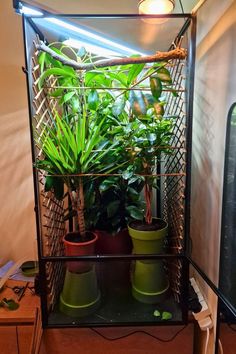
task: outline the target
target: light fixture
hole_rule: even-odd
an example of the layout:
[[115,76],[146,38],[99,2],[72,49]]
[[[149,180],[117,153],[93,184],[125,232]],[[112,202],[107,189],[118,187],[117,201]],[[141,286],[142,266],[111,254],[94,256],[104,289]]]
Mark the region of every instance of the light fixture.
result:
[[126,46],[120,44],[114,41],[110,40],[95,33],[86,30],[80,27],[65,21],[53,17],[44,18],[46,19],[46,21],[50,22],[59,27],[64,28],[79,35],[83,40],[85,42],[87,38],[90,42],[92,41],[99,45],[100,44],[104,47],[105,47],[114,53],[113,55],[125,55],[129,56],[134,54],[138,54],[143,56],[146,55],[146,54],[130,48]]
[[[175,4],[175,0],[141,0],[139,3],[139,14],[144,15],[158,15],[169,14],[174,10]],[[152,24],[160,24],[165,22],[169,19],[163,18],[148,18],[146,19],[142,19],[146,22]]]
[[30,7],[23,5],[22,5],[19,10],[21,14],[22,14],[30,16],[43,16],[43,13]]
[[[55,29],[60,31],[64,29],[68,31],[67,36],[71,33],[71,36],[74,36],[78,37],[73,39],[72,38],[68,39],[64,44],[70,45],[75,48],[78,48],[79,45],[84,47],[89,51],[96,54],[106,57],[111,56],[122,56],[139,55],[144,56],[148,53],[141,52],[106,38],[101,35],[94,33],[72,23],[59,19],[55,17],[45,17],[44,20],[50,23],[55,26]],[[18,11],[22,14],[28,16],[37,17],[44,16],[44,13],[38,10],[28,6],[26,6],[19,2],[20,6],[18,7]]]

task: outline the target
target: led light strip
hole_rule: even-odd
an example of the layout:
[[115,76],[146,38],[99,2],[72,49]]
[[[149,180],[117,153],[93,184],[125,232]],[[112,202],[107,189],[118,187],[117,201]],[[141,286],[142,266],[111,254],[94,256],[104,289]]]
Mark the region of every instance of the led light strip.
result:
[[[45,20],[62,28],[67,29],[77,34],[83,35],[84,37],[102,44],[107,46],[110,48],[104,48],[104,54],[105,56],[105,51],[109,51],[109,55],[129,55],[138,54],[143,56],[147,54],[129,48],[129,47],[123,45],[112,41],[94,33],[88,31],[77,26],[56,18],[52,17],[46,17]],[[20,12],[27,15],[38,16],[40,17],[43,16],[43,13],[39,11],[23,5],[20,10]],[[77,39],[70,39],[67,41],[73,41],[74,45],[78,45],[76,43]],[[99,46],[94,45],[94,48]],[[100,54],[103,48],[101,47]]]

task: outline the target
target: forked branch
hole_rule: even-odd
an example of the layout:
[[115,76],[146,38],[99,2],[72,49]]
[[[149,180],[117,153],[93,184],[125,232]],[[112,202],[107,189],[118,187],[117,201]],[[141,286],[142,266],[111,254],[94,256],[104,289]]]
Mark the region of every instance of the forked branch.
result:
[[157,51],[154,55],[138,57],[129,57],[109,59],[105,59],[99,60],[93,63],[79,63],[74,60],[65,57],[57,53],[49,47],[42,42],[39,43],[41,44],[37,44],[36,47],[39,51],[45,52],[51,55],[54,59],[58,60],[63,64],[71,67],[77,70],[83,70],[88,71],[97,68],[114,66],[119,65],[133,64],[146,63],[150,63],[162,61],[167,61],[173,59],[178,59],[182,60],[186,58],[187,54],[187,50],[183,48],[178,47],[173,50],[167,52],[163,52]]

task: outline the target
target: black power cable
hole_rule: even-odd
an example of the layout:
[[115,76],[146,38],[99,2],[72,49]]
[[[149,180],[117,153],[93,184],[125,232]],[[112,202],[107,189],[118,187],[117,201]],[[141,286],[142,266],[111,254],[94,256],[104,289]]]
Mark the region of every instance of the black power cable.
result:
[[236,328],[234,327],[232,326],[234,325],[227,323],[229,324],[227,324],[230,329],[235,332],[236,332]]
[[110,341],[114,341],[123,339],[135,334],[144,334],[149,336],[161,342],[165,342],[164,343],[173,341],[187,326],[186,324],[184,327],[183,327],[174,334],[171,338],[167,339],[160,338],[152,334],[142,330],[139,330],[131,332],[125,335],[113,338],[110,338],[104,335],[99,331],[94,328],[89,328],[93,331],[100,336],[106,340]]

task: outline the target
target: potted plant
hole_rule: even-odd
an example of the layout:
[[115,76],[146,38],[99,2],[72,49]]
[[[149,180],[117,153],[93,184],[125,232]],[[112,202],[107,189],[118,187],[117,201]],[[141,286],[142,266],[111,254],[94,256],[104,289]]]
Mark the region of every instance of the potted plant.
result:
[[[124,98],[124,105],[126,108],[128,103],[128,118],[117,127],[117,131],[122,130],[122,140],[125,145],[126,155],[128,163],[128,167],[123,173],[123,177],[131,181],[135,178],[141,179],[144,187],[143,194],[145,205],[145,215],[132,216],[134,220],[130,222],[128,228],[133,244],[133,252],[137,254],[157,254],[162,252],[164,240],[167,234],[167,224],[164,220],[152,217],[152,201],[153,189],[158,187],[156,170],[163,154],[171,154],[171,149],[170,142],[173,135],[174,117],[164,117],[165,98],[163,94],[163,87],[167,88],[171,90],[172,81],[170,73],[163,64],[158,63],[145,71],[140,66],[138,71],[138,78],[136,75],[129,83],[131,88]],[[132,279],[133,293],[135,298],[141,301],[150,303],[155,302],[159,299],[161,293],[165,293],[169,286],[161,261],[136,261]],[[143,83],[147,88],[147,80],[149,80],[150,90],[149,92],[144,91]],[[139,90],[133,90],[134,82],[139,82]],[[133,68],[131,68],[127,77],[130,77]],[[176,91],[172,90],[173,95],[177,95]],[[121,94],[117,97],[121,100]]]
[[[53,59],[49,56],[44,56],[39,59],[42,72],[39,82],[41,88],[48,76],[54,75],[57,79],[60,86],[68,87],[68,89],[57,89],[49,91],[49,95],[55,99],[59,99],[59,107],[51,112],[50,118],[35,135],[36,144],[42,151],[44,157],[36,162],[37,168],[46,172],[45,190],[52,190],[57,198],[62,198],[64,186],[69,195],[74,217],[74,231],[65,235],[63,240],[65,245],[65,254],[69,256],[89,255],[94,254],[97,235],[86,228],[85,214],[88,207],[85,202],[88,197],[88,187],[98,175],[109,174],[119,169],[120,153],[119,142],[108,139],[105,134],[106,116],[102,116],[97,108],[98,102],[98,96],[94,90],[86,91],[80,88],[84,83],[83,75]],[[90,262],[70,261],[67,265],[67,271],[63,291],[61,297],[61,308],[63,312],[72,315],[84,315],[90,313],[99,304],[100,294],[97,286],[94,266]]]
[[[141,225],[156,227],[158,221],[151,216],[151,203],[152,189],[155,185],[153,173],[161,151],[169,152],[169,141],[173,120],[168,118],[163,118],[163,109],[165,102],[161,96],[163,83],[176,94],[171,88],[171,80],[170,73],[166,68],[167,62],[157,63],[157,57],[133,58],[126,60],[99,61],[93,64],[94,58],[89,54],[82,51],[79,56],[70,48],[76,60],[71,60],[62,50],[65,46],[59,48],[49,48],[42,45],[40,49],[43,50],[39,59],[42,72],[39,82],[41,86],[50,75],[56,76],[59,88],[49,90],[49,95],[60,100],[60,113],[54,110],[50,125],[43,128],[44,132],[39,134],[38,143],[44,154],[44,159],[37,162],[37,166],[50,174],[46,178],[46,189],[53,189],[55,193],[65,184],[69,193],[73,211],[76,216],[74,226],[78,228],[79,233],[67,235],[65,241],[82,245],[91,244],[96,237],[91,232],[86,232],[84,215],[91,206],[86,206],[84,201],[87,197],[88,185],[92,183],[97,179],[96,175],[115,173],[121,174],[126,181],[126,187],[132,184],[132,178],[140,181],[136,184],[144,183],[144,194],[146,205],[146,222]],[[103,208],[98,214],[110,217],[111,203],[108,209]],[[100,186],[101,198],[105,197],[103,186],[107,183],[101,178],[102,182]],[[145,252],[141,245],[141,253],[153,253],[160,252],[156,248]],[[149,78],[150,88],[147,94],[144,88]],[[75,263],[71,262],[72,266],[72,273],[77,271]],[[145,69],[145,62],[156,62]],[[134,213],[134,208],[132,217],[140,219],[140,215]],[[74,255],[80,255],[77,250],[67,254]],[[84,182],[85,176],[91,180],[88,184]],[[118,202],[113,201],[112,207],[118,207]],[[134,243],[134,253],[140,252]],[[89,254],[93,251],[89,249],[85,252]],[[135,224],[131,222],[129,229]],[[104,90],[98,92],[99,87]],[[85,270],[80,268],[82,274]]]

